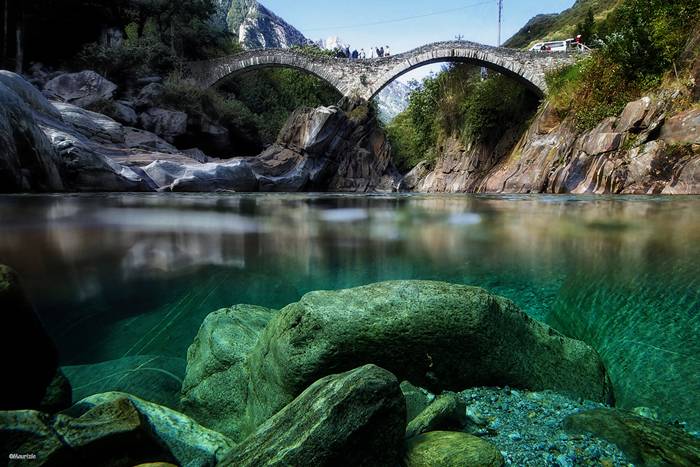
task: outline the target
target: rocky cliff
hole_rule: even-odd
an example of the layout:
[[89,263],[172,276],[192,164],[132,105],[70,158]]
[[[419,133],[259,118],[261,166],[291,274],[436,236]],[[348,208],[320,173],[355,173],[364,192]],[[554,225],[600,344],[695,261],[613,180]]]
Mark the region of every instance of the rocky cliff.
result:
[[448,140],[433,166],[422,162],[403,179],[401,189],[411,191],[441,192],[646,194],[700,194],[700,109],[696,107],[679,113],[673,113],[674,95],[648,96],[629,104],[619,116],[606,119],[595,128],[582,134],[577,133],[572,118],[561,119],[547,104],[542,108],[531,125],[517,141],[512,131],[508,132],[494,145],[473,144],[465,147],[455,140]]
[[218,11],[214,19],[217,23],[226,28],[237,37],[241,45],[248,49],[263,48],[284,48],[307,43],[308,41],[301,32],[261,4],[254,0],[218,0]]

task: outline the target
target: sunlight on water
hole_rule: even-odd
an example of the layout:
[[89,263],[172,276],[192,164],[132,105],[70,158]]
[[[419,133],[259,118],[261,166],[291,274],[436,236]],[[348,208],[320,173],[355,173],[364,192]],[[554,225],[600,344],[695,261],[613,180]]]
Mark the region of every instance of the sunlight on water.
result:
[[342,288],[389,279],[436,279],[481,286],[513,300],[531,315],[595,346],[607,361],[620,405],[656,407],[663,415],[700,425],[700,341],[700,198],[420,195],[378,196],[312,195],[181,195],[0,196],[0,262],[18,269],[61,353],[64,365],[81,365],[143,357],[138,371],[159,371],[171,376],[172,385],[182,378],[187,349],[205,316],[218,308],[244,302],[279,308],[312,290]]

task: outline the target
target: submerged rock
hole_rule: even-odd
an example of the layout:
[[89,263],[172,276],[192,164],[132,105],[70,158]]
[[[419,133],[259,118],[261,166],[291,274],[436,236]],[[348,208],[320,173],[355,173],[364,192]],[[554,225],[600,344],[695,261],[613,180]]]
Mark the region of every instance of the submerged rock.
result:
[[498,467],[504,465],[504,460],[501,454],[495,446],[487,441],[472,435],[460,432],[438,431],[432,431],[412,438],[406,441],[403,463],[404,467],[463,467],[467,466]]
[[247,360],[250,386],[256,389],[248,394],[247,415],[251,424],[257,426],[292,400],[314,381],[328,374],[353,368],[360,362],[370,362],[386,368],[398,377],[435,392],[485,385],[505,385],[536,390],[551,389],[598,401],[612,401],[611,385],[602,361],[596,351],[581,341],[567,338],[553,329],[530,318],[510,301],[475,287],[428,281],[391,281],[346,290],[310,292],[298,302],[288,305],[270,321]]
[[406,430],[405,437],[409,438],[427,432],[441,430],[460,430],[467,422],[466,409],[466,405],[463,399],[456,393],[446,393],[439,396],[419,414],[409,422]]
[[569,431],[575,433],[590,433],[617,445],[633,462],[648,466],[662,466],[666,465],[683,466],[695,466],[700,465],[700,440],[696,438],[679,428],[644,417],[638,416],[621,410],[604,408],[591,410],[572,415],[564,419],[564,427]]
[[397,379],[389,372],[373,365],[366,365],[345,373],[327,376],[315,382],[289,404],[259,427],[254,433],[233,449],[222,465],[239,467],[268,465],[273,466],[291,465],[296,466],[394,466],[398,461],[405,424],[405,404]]
[[[201,467],[218,465],[223,459],[225,455],[233,446],[232,441],[220,433],[207,429],[185,415],[168,408],[146,401],[132,395],[116,392],[110,392],[91,396],[79,402],[67,412],[74,416],[80,415],[79,421],[84,417],[83,413],[88,413],[105,406],[130,404],[137,410],[139,415],[148,426],[152,435],[171,455],[171,460],[175,461],[178,465],[190,467]],[[158,460],[169,460],[166,456]]]
[[67,407],[71,401],[71,390],[58,367],[58,355],[56,347],[46,332],[37,314],[23,291],[16,273],[7,266],[0,265],[0,309],[2,313],[2,367],[5,380],[3,384],[3,396],[0,400],[0,410],[37,409],[56,411]]
[[181,402],[183,411],[208,427],[226,434],[236,441],[242,439],[242,434],[245,415],[245,406],[248,390],[248,374],[244,364],[245,359],[250,351],[256,344],[260,334],[277,311],[261,307],[249,305],[239,305],[217,311],[208,315],[201,326],[195,340],[188,350],[186,375],[182,387],[182,395]]

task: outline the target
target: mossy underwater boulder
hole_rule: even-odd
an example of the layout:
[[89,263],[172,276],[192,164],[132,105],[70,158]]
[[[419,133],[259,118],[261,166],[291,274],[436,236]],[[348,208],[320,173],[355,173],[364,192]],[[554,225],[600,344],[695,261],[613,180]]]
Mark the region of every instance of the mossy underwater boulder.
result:
[[596,401],[612,402],[611,384],[601,359],[595,350],[583,342],[568,338],[529,317],[510,301],[476,287],[428,281],[390,281],[344,290],[311,292],[281,310],[268,324],[246,362],[249,381],[246,417],[251,426],[257,426],[290,402],[313,382],[329,374],[338,373],[369,363],[385,368],[399,378],[438,393],[444,390],[457,391],[476,386],[508,386],[532,390],[549,389]]
[[403,467],[465,467],[469,466],[488,467],[499,467],[504,465],[504,460],[498,449],[491,443],[475,436],[460,432],[438,431],[432,431],[407,440],[405,450],[403,462]]

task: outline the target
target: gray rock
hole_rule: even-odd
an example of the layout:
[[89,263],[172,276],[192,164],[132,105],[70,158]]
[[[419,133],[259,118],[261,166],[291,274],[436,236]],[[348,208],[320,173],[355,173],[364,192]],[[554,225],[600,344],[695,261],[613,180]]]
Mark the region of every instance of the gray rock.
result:
[[244,363],[246,357],[257,342],[260,333],[277,311],[250,305],[238,305],[211,313],[205,319],[193,343],[187,351],[187,369],[182,388],[181,406],[183,411],[206,426],[229,436],[235,441],[243,439],[240,423],[244,418],[245,404],[248,388],[248,375]]
[[685,144],[700,144],[700,109],[692,109],[679,114],[667,119],[661,129],[660,136],[668,145]]
[[177,192],[202,192],[225,191],[248,192],[256,191],[258,182],[249,166],[242,160],[230,162],[184,165],[173,162],[157,161],[143,168],[146,174],[160,186],[167,190]]
[[155,134],[147,131],[131,127],[127,127],[124,129],[125,135],[125,143],[128,148],[137,149],[162,153],[168,153],[172,154],[180,152],[175,147]]
[[616,130],[620,132],[625,132],[638,130],[644,120],[652,102],[650,97],[646,96],[638,100],[628,103],[621,115],[616,127]]
[[111,100],[117,88],[115,84],[109,81],[94,71],[87,70],[77,73],[63,74],[53,79],[46,84],[45,90],[59,97],[66,102],[81,107],[86,107],[99,101],[104,100]]
[[122,101],[118,101],[114,103],[114,111],[113,118],[120,123],[127,126],[132,126],[132,127],[138,123],[138,117],[135,111],[132,106],[126,104]]
[[233,446],[232,441],[225,436],[200,425],[185,415],[168,408],[143,400],[131,395],[117,392],[110,392],[91,396],[81,401],[70,409],[70,414],[75,416],[107,406],[128,404],[133,406],[147,425],[160,444],[164,446],[178,465],[193,467],[215,466],[222,461],[225,455]]
[[512,387],[534,389],[553,389],[596,401],[612,401],[611,383],[598,353],[583,342],[567,338],[551,328],[530,318],[510,301],[475,287],[427,281],[390,281],[347,290],[310,292],[298,302],[288,305],[268,324],[247,361],[251,385],[256,389],[248,395],[247,412],[253,425],[258,425],[284,406],[313,382],[326,374],[352,368],[359,362],[371,362],[386,368],[401,378],[432,391],[457,390],[480,385],[508,385]]
[[0,70],[0,82],[11,90],[30,107],[33,111],[38,112],[53,118],[60,120],[61,118],[60,112],[52,105],[49,102],[40,91],[25,80],[21,76],[6,70]]
[[288,405],[264,423],[254,433],[233,449],[223,464],[240,467],[265,465],[270,466],[330,466],[345,465],[388,466],[397,464],[399,456],[405,423],[405,403],[396,377],[387,371],[373,365],[366,365],[342,374],[328,376],[315,382]]
[[[18,89],[22,95],[30,94],[35,108],[48,107],[48,101],[41,101],[42,97],[27,90],[28,83],[17,75],[5,72],[1,75],[0,91],[0,192],[45,191],[63,191],[64,185],[60,173],[58,155],[40,128],[31,107],[14,89]],[[12,87],[8,87],[5,83],[9,83]]]
[[0,308],[2,312],[0,326],[4,333],[1,340],[3,360],[2,371],[8,378],[3,384],[3,396],[0,400],[0,410],[36,409],[41,408],[47,410],[60,410],[71,404],[70,387],[65,384],[58,369],[58,355],[57,350],[44,328],[22,288],[16,273],[7,266],[0,265]]
[[411,421],[427,407],[430,403],[427,392],[421,388],[416,387],[407,381],[403,381],[400,386],[406,402],[407,412],[407,420]]
[[459,395],[454,393],[446,393],[439,396],[417,416],[409,422],[406,431],[405,437],[409,438],[427,432],[441,430],[452,431],[450,430],[458,431],[467,423],[466,410],[466,405]]
[[193,148],[185,150],[181,152],[194,160],[201,163],[205,163],[210,162],[210,158],[201,150],[198,148]]
[[151,108],[140,114],[138,120],[141,127],[146,130],[155,133],[169,142],[173,143],[176,137],[180,136],[186,133],[187,129],[187,114],[183,112],[168,110],[160,108]]
[[64,373],[70,382],[73,392],[73,400],[81,400],[93,394],[111,392],[124,392],[158,404],[177,409],[179,405],[179,394],[185,372],[186,361],[180,358],[151,355],[138,355],[105,362],[61,367]]
[[89,111],[74,105],[56,102],[52,103],[59,112],[64,122],[71,125],[77,132],[94,142],[108,144],[112,143],[121,144],[125,142],[125,137],[122,125],[118,123],[109,117],[95,112]]
[[136,109],[143,109],[155,106],[157,103],[164,90],[164,88],[162,84],[155,82],[147,85],[140,91],[134,103]]

